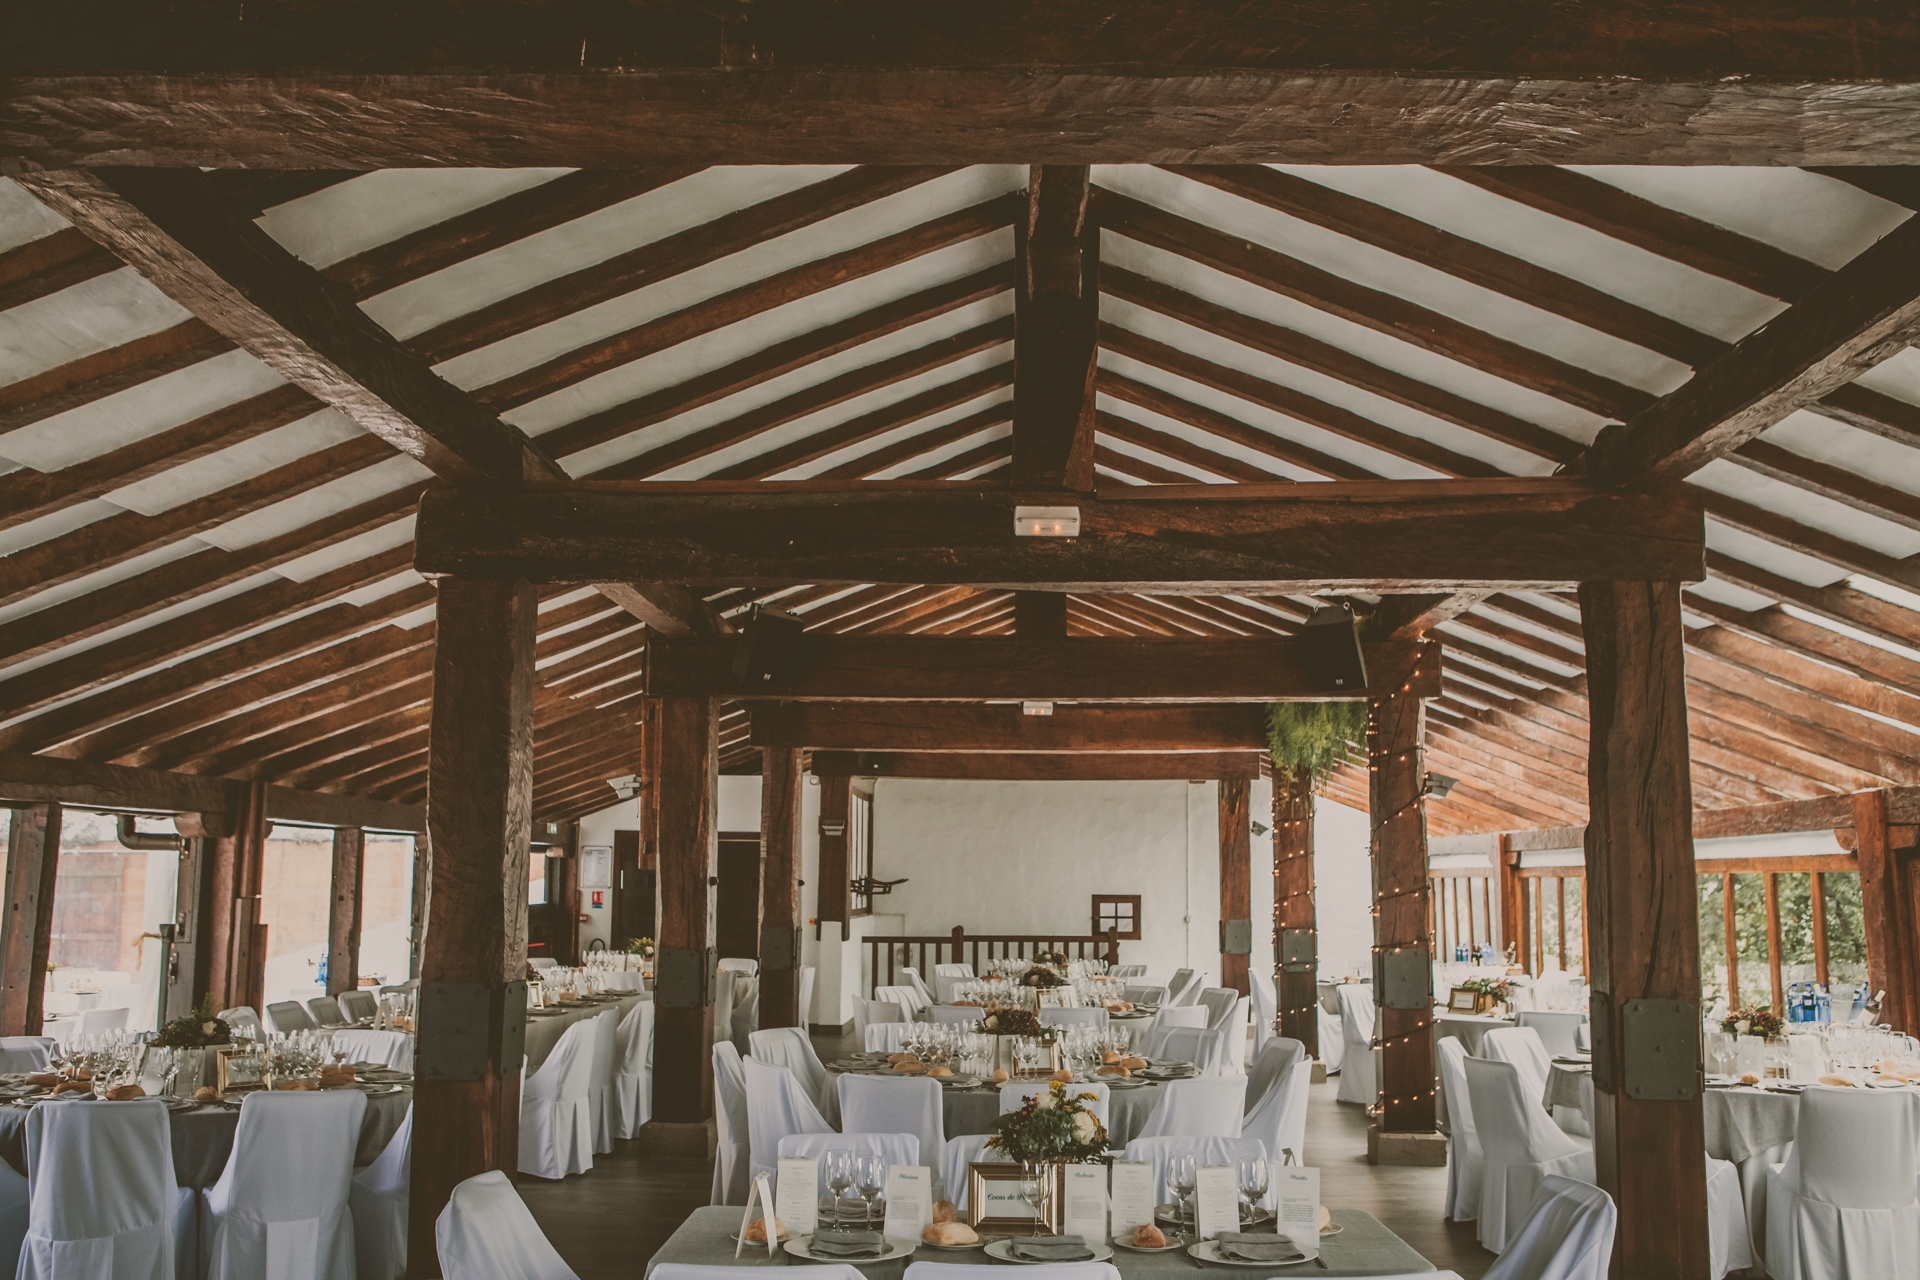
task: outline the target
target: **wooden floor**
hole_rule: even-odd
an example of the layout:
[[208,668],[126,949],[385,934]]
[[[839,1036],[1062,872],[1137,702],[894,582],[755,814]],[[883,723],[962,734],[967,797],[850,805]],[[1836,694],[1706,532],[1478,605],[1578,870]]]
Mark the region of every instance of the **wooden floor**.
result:
[[[593,1172],[553,1182],[522,1175],[519,1190],[540,1225],[581,1280],[636,1280],[648,1260],[690,1211],[709,1202],[711,1163],[685,1159],[642,1159],[628,1142],[608,1156],[598,1157]],[[1336,1103],[1337,1082],[1312,1087],[1307,1128],[1308,1155],[1322,1171],[1322,1200],[1337,1214],[1342,1207],[1369,1211],[1442,1270],[1453,1270],[1467,1280],[1480,1280],[1495,1259],[1475,1241],[1473,1226],[1444,1223],[1441,1216],[1445,1183],[1445,1169],[1370,1166],[1365,1159],[1366,1124],[1361,1107]],[[823,1058],[838,1056],[849,1047],[843,1041],[818,1036],[815,1043]]]

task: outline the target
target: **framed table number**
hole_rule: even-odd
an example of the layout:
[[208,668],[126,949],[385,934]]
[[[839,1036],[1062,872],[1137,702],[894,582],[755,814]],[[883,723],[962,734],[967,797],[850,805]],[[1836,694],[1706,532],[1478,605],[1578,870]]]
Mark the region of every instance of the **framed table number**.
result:
[[1037,1221],[1043,1233],[1057,1234],[1055,1215],[1061,1202],[1059,1191],[1060,1166],[1049,1166],[1043,1171],[1042,1198],[1037,1209],[1026,1197],[1024,1190],[1025,1169],[1018,1163],[973,1163],[968,1165],[968,1224],[978,1231],[1033,1232]]

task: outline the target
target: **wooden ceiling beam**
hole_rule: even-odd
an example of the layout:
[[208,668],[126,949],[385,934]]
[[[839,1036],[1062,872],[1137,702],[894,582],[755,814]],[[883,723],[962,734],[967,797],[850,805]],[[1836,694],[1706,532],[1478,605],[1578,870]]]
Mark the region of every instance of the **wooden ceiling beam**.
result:
[[1920,647],[1920,611],[1909,610],[1841,583],[1818,588],[1736,559],[1721,552],[1708,551],[1707,566],[1710,576],[1807,611],[1835,624],[1857,630],[1881,640],[1911,648]]
[[[1010,463],[1011,451],[1010,436],[986,441],[972,448],[898,477],[903,480],[947,481],[965,478],[987,479],[1003,467],[986,466],[997,461],[1003,466]],[[986,471],[979,471],[982,466],[988,467]]]
[[867,753],[814,751],[810,771],[815,777],[846,776],[1033,781],[1100,780],[1251,780],[1258,777],[1259,752],[1249,751],[1173,754],[1062,754],[1016,753],[1003,754],[920,752]]
[[922,630],[922,625],[935,626],[984,607],[1004,593],[984,592],[972,588],[960,587],[946,589],[928,588],[914,596],[901,597],[884,609],[836,629],[836,634],[912,634]]
[[506,496],[454,489],[424,495],[416,532],[416,566],[422,573],[558,581],[658,581],[666,575],[708,588],[830,581],[928,583],[1059,591],[1164,591],[1205,594],[1345,590],[1393,592],[1421,586],[1547,588],[1588,580],[1649,577],[1692,582],[1701,578],[1699,518],[1683,500],[1597,495],[1575,481],[1511,480],[1490,487],[1454,482],[1245,486],[1186,486],[1161,496],[1082,503],[1080,536],[1070,539],[1015,537],[1011,509],[1032,496],[968,489],[869,487],[740,492],[685,488],[537,487]]
[[1707,514],[1716,520],[1803,555],[1823,559],[1851,573],[1857,573],[1914,591],[1920,591],[1920,557],[1898,558],[1861,545],[1843,537],[1740,500],[1693,486],[1688,490],[1699,499]]
[[[1330,480],[1357,480],[1379,478],[1377,472],[1248,425],[1221,413],[1111,370],[1100,370],[1096,390],[1116,399]],[[1180,364],[1180,376],[1210,371],[1187,361],[1174,348],[1109,325],[1103,334],[1116,353],[1164,368]]]
[[1134,485],[1187,485],[1199,482],[1191,473],[1176,471],[1149,460],[1119,451],[1106,444],[1095,444],[1094,461],[1097,470]]
[[1090,169],[1083,165],[1031,165],[1025,217],[1016,229],[1016,361],[1011,478],[1016,487],[1090,492],[1093,488],[1094,410],[1093,381],[1098,361],[1100,228],[1088,210]]
[[1012,406],[1010,401],[1002,401],[948,423],[932,427],[819,472],[816,478],[824,480],[858,480],[879,478],[879,473],[983,432],[1012,422]]
[[1683,593],[1683,603],[1689,611],[1711,618],[1719,625],[1699,631],[1704,643],[1725,656],[1738,641],[1732,637],[1753,637],[1773,648],[1809,659],[1815,673],[1809,680],[1824,680],[1827,669],[1854,674],[1863,682],[1862,697],[1872,690],[1872,699],[1854,704],[1878,711],[1882,707],[1905,707],[1909,689],[1920,689],[1920,662],[1793,616],[1777,605],[1747,612],[1692,592]]
[[1220,453],[1182,437],[1141,424],[1118,414],[1100,410],[1096,416],[1096,425],[1101,436],[1149,450],[1224,480],[1266,483],[1288,480],[1292,478]]
[[865,751],[1094,752],[1148,753],[1264,750],[1267,744],[1264,709],[1254,705],[1214,704],[1154,707],[1056,706],[1049,715],[1027,715],[1015,704],[989,705],[890,703],[758,705],[751,712],[751,743],[756,747]]
[[[1727,456],[1728,460],[1753,472],[1831,500],[1874,517],[1914,529],[1920,529],[1920,498],[1902,489],[1879,483],[1851,470],[1804,457],[1763,439],[1750,439]],[[1920,466],[1920,456],[1914,457],[1913,465]]]
[[121,269],[123,264],[76,229],[63,228],[0,252],[0,311],[15,308]]
[[12,431],[104,399],[236,349],[236,344],[198,319],[185,320],[169,328],[99,352],[92,353],[0,387],[0,432]]

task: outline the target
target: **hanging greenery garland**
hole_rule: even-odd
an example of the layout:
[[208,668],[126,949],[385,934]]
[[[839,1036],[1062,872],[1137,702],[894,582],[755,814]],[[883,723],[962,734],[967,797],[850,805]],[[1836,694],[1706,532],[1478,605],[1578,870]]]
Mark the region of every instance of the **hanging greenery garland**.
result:
[[1343,762],[1364,759],[1368,712],[1365,701],[1336,701],[1332,702],[1285,702],[1269,704],[1267,720],[1269,744],[1276,780],[1304,773],[1310,790],[1316,790],[1331,771]]

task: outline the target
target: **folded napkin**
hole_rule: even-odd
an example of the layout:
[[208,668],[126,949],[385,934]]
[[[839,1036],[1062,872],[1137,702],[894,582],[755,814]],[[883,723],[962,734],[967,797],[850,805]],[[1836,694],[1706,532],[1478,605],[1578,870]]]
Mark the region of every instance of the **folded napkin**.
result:
[[1034,1261],[1053,1262],[1069,1262],[1090,1260],[1095,1256],[1082,1236],[1062,1236],[1050,1238],[1014,1238],[1011,1242],[1011,1251],[1015,1257]]
[[818,1257],[840,1259],[871,1258],[883,1256],[889,1250],[884,1237],[878,1231],[856,1230],[821,1230],[814,1235],[808,1246],[809,1252]]
[[1284,1263],[1302,1260],[1306,1256],[1287,1236],[1265,1233],[1222,1232],[1214,1239],[1220,1256],[1238,1261]]

